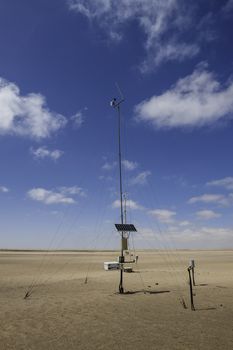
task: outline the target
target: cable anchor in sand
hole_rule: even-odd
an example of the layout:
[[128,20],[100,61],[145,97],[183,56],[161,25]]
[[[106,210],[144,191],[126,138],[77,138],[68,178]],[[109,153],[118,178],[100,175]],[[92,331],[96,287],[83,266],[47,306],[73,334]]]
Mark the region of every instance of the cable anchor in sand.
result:
[[30,296],[32,293],[32,291],[27,291],[25,294],[24,298],[22,299],[26,299],[25,300],[30,297]]

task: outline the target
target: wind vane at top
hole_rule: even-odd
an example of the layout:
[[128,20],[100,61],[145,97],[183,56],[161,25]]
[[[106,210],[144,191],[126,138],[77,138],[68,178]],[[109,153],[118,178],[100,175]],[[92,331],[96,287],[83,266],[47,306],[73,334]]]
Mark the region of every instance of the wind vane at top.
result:
[[119,86],[117,82],[115,84],[120,96],[120,100],[119,101],[115,98],[113,98],[113,99],[110,103],[111,107],[115,108],[119,106],[122,102],[124,102],[125,99]]

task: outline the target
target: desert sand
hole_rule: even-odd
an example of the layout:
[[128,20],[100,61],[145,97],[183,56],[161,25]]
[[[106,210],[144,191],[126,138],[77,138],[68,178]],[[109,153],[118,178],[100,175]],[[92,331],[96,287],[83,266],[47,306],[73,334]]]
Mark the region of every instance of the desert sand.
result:
[[[51,252],[46,254],[42,252],[0,252],[0,350],[25,349],[57,349],[80,349],[130,349],[138,350],[145,349],[196,349],[212,349],[233,350],[233,250],[225,251],[185,251],[173,252],[143,251],[139,252],[139,260],[132,273],[124,273],[126,294],[120,296],[117,292],[120,271],[104,271],[102,262],[115,260],[118,252]],[[191,258],[196,260],[196,283],[194,300],[196,311],[191,311],[190,305],[187,267]],[[25,294],[31,284],[34,285],[31,296],[25,300]],[[188,308],[184,308],[181,303],[183,297]],[[85,281],[88,273],[87,283]]]

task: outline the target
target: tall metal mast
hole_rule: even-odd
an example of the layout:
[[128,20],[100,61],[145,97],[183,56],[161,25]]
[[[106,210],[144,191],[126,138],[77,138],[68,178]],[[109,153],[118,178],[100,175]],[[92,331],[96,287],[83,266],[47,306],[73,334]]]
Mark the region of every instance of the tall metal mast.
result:
[[127,221],[127,208],[126,204],[127,200],[126,194],[123,195],[124,203],[124,222],[126,225]]
[[[119,179],[120,201],[120,208],[121,224],[115,224],[116,229],[120,233],[121,237],[121,252],[119,258],[120,270],[119,293],[122,294],[124,293],[123,281],[124,265],[126,263],[132,263],[135,261],[125,261],[124,251],[128,250],[128,236],[130,232],[135,232],[137,231],[134,225],[130,224],[124,223],[123,203],[123,199],[122,176],[122,167],[121,144],[121,113],[120,106],[123,101],[124,103],[124,98],[120,89],[117,83],[115,83],[121,97],[119,101],[115,98],[111,101],[111,106],[117,110],[118,120],[118,148],[119,170]],[[126,214],[126,207],[125,209],[125,216]]]
[[[117,110],[118,120],[118,151],[119,171],[119,182],[120,202],[120,210],[121,222],[122,226],[124,224],[123,207],[123,198],[122,177],[122,166],[121,145],[121,115],[120,106],[123,101],[124,103],[124,98],[123,98],[118,102],[115,97],[111,102],[111,106],[115,108]],[[123,243],[124,235],[124,231],[122,231],[121,234],[121,254],[119,258],[120,268],[120,273],[119,292],[120,294],[124,293],[123,282],[123,277],[124,265],[123,267],[124,259]]]

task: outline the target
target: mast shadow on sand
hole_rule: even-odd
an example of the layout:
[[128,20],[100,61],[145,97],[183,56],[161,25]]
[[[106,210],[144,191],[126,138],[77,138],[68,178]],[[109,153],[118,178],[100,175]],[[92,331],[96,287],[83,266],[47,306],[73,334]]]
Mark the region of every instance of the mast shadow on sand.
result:
[[204,311],[215,310],[218,308],[214,307],[207,307],[205,308],[195,308],[195,311]]
[[154,291],[140,290],[137,290],[133,291],[128,291],[124,292],[124,295],[141,294],[139,293],[148,294],[157,294],[170,293],[170,290]]

